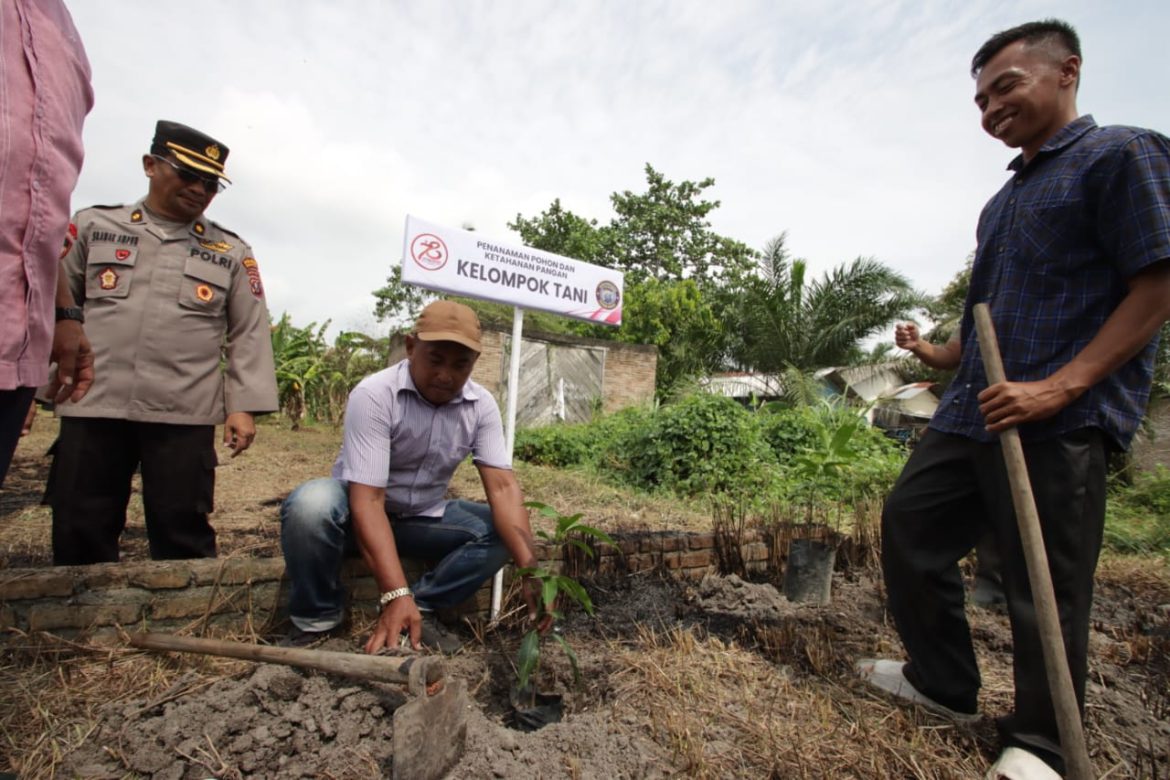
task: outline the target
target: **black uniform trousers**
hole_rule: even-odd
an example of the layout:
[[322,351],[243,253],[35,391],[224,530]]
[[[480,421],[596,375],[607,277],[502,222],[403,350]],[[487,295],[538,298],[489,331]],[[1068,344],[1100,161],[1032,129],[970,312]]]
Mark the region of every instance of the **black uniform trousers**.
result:
[[35,387],[20,387],[12,390],[0,390],[0,488],[3,483],[19,440],[23,423],[34,397]]
[[[921,693],[959,712],[975,713],[981,682],[964,607],[964,591],[958,564],[990,527],[1001,557],[1004,588],[1012,630],[1015,711],[997,722],[1005,746],[1025,747],[1062,772],[1059,736],[1045,670],[1039,631],[1002,451],[998,443],[986,443],[930,430],[916,447],[885,504],[882,521],[882,562],[891,613],[910,660],[905,668],[906,677]],[[1024,451],[1045,542],[1063,636],[1077,698],[1083,712],[1093,578],[1103,534],[1105,507],[1106,437],[1099,429],[1086,428],[1044,441],[1025,443]]]
[[52,540],[54,565],[75,565],[119,560],[119,538],[125,526],[132,474],[141,466],[144,511],[151,559],[216,557],[215,533],[207,518],[213,507],[215,464],[214,425],[181,425],[98,418],[65,417],[61,419],[60,436],[52,448],[53,458],[45,497],[52,510]]

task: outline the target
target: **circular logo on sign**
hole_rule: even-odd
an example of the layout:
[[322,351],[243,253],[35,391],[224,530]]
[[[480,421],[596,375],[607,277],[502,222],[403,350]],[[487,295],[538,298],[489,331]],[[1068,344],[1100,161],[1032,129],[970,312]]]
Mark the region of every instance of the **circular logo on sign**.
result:
[[429,271],[439,270],[446,264],[448,257],[448,250],[443,241],[437,236],[427,233],[416,235],[410,245],[411,258],[422,268]]
[[616,284],[607,280],[600,282],[596,290],[596,298],[599,305],[605,309],[614,309],[619,305],[621,298],[621,294]]

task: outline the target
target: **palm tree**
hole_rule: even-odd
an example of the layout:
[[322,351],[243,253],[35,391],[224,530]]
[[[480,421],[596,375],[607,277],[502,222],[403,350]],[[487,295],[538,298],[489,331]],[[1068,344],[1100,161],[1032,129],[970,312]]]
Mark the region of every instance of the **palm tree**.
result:
[[804,260],[792,258],[785,247],[786,234],[781,234],[766,245],[759,259],[759,273],[746,281],[742,303],[742,364],[763,372],[777,372],[791,366],[803,371],[855,362],[863,355],[858,343],[926,304],[926,298],[912,287],[905,277],[872,258],[859,258],[828,271],[818,280],[806,282],[807,266]]

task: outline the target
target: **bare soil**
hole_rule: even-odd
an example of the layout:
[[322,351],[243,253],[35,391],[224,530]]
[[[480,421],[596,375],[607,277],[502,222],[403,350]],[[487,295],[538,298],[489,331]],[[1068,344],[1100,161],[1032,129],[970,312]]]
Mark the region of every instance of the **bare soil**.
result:
[[[509,697],[522,627],[513,616],[497,626],[462,626],[467,647],[450,660],[449,673],[466,682],[471,700],[466,752],[451,778],[821,778],[979,778],[998,749],[993,719],[1011,707],[1010,632],[1004,615],[972,608],[970,617],[984,679],[979,708],[986,716],[972,726],[959,726],[866,689],[852,671],[858,657],[900,657],[901,649],[883,604],[880,579],[871,566],[843,566],[834,576],[832,603],[823,608],[791,604],[778,592],[779,572],[753,583],[731,574],[710,576],[701,582],[677,582],[656,573],[616,579],[583,576],[598,614],[569,613],[559,628],[580,659],[580,684],[559,645],[548,640],[538,680],[541,689],[564,694],[565,720],[529,734],[511,727]],[[403,689],[269,665],[91,646],[46,636],[12,636],[0,667],[0,764],[22,777],[277,778],[377,778],[390,773],[391,714],[408,696]],[[1158,559],[1106,558],[1098,571],[1086,724],[1097,775],[1113,778],[1170,778],[1170,572]],[[299,481],[328,472],[337,436],[321,431],[268,436],[305,446],[269,455],[260,446],[222,468],[216,519],[222,550],[272,552],[279,499]],[[44,471],[36,449],[21,449],[16,465],[21,475],[0,498],[0,546],[9,561],[43,561],[48,520],[30,498]],[[598,525],[618,524],[623,500],[641,514],[636,523],[655,528],[661,508],[630,498],[609,498]],[[330,640],[327,649],[358,650],[366,627],[358,625],[350,638]],[[131,534],[124,547],[126,557],[145,554]],[[474,474],[455,489],[474,491]],[[546,498],[525,482],[530,497]]]

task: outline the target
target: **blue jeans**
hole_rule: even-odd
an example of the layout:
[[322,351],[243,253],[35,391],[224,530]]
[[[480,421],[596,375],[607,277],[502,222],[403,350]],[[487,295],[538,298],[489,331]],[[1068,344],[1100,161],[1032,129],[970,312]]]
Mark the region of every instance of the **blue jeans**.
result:
[[[356,537],[350,518],[346,484],[332,478],[319,478],[302,484],[290,494],[281,507],[281,541],[291,585],[289,614],[294,625],[305,631],[325,631],[340,624],[344,615],[344,592],[339,574],[344,557],[356,550]],[[442,517],[410,517],[392,519],[392,528],[399,557],[439,562],[411,585],[417,607],[426,610],[454,607],[468,599],[509,560],[509,554],[495,530],[488,505],[460,500],[449,501]]]

